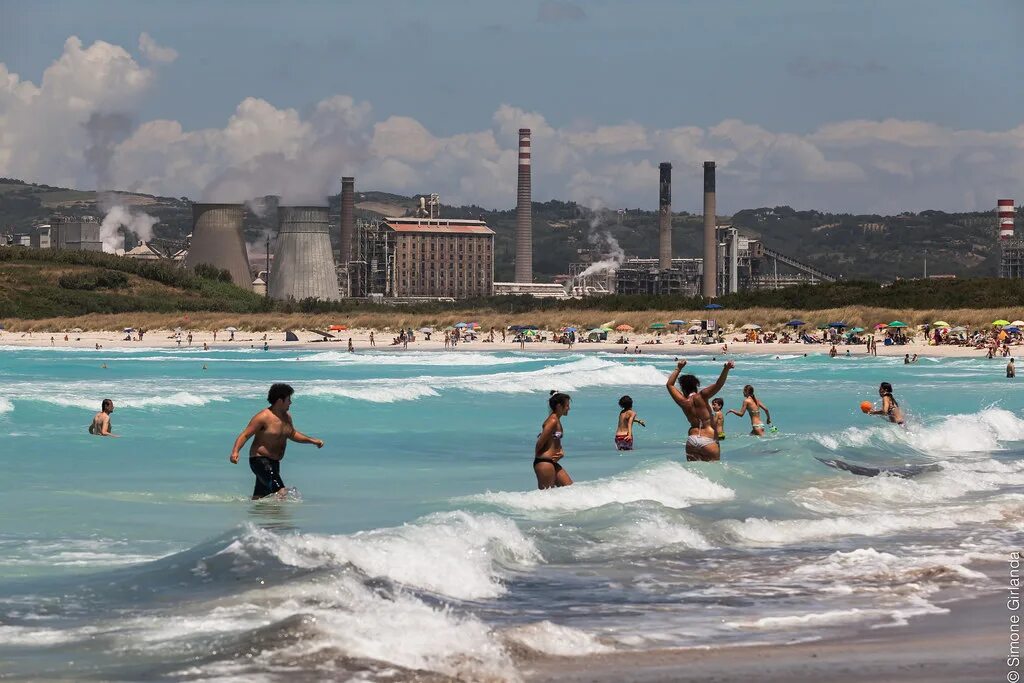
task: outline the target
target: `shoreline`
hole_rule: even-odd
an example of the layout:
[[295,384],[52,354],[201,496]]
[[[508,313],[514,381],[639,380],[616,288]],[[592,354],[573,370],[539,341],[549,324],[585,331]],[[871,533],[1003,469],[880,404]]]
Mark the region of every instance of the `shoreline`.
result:
[[1003,593],[998,591],[942,604],[948,613],[912,617],[907,625],[881,628],[863,628],[849,635],[831,637],[817,641],[778,645],[729,646],[720,648],[675,649],[601,654],[578,657],[559,657],[534,654],[521,663],[529,683],[651,683],[712,680],[718,683],[748,683],[752,681],[787,683],[817,683],[827,681],[876,683],[880,681],[939,682],[959,683],[1006,680],[1008,672],[1020,669],[1006,666],[1010,633],[1010,616]]
[[[219,330],[215,341],[211,331],[193,331],[193,345],[188,345],[183,332],[181,345],[177,343],[172,330],[154,329],[146,332],[142,341],[125,341],[124,332],[110,331],[86,331],[78,333],[0,331],[0,346],[46,349],[94,349],[98,343],[102,350],[181,348],[203,351],[204,341],[211,351],[235,350],[247,348],[262,349],[264,333],[271,351],[293,350],[346,352],[348,338],[352,339],[356,353],[371,350],[377,352],[444,352],[443,334],[433,334],[429,342],[420,335],[405,348],[391,344],[393,333],[374,330],[377,346],[369,347],[370,329],[356,329],[337,332],[334,340],[321,341],[322,337],[307,330],[294,330],[300,341],[284,342],[284,332],[236,332],[236,341],[226,341],[229,333]],[[828,355],[830,344],[728,342],[728,351],[724,352],[719,344],[692,344],[690,335],[685,335],[685,345],[676,344],[676,335],[661,336],[662,343],[652,343],[658,336],[648,333],[629,333],[630,356],[652,354],[685,357],[689,356],[784,355]],[[607,342],[577,343],[570,350],[566,345],[553,342],[529,342],[521,348],[519,343],[509,341],[502,343],[500,338],[494,343],[484,341],[462,342],[451,352],[478,352],[518,351],[548,353],[622,353],[626,345]],[[895,357],[918,354],[920,358],[986,358],[987,350],[953,345],[930,345],[915,337],[908,345],[877,346],[878,356]],[[838,358],[845,358],[848,349],[850,358],[869,358],[863,344],[837,346]],[[1011,345],[1011,356],[1017,356],[1016,348]],[[997,354],[994,364],[1004,359]],[[632,350],[639,346],[639,355]]]

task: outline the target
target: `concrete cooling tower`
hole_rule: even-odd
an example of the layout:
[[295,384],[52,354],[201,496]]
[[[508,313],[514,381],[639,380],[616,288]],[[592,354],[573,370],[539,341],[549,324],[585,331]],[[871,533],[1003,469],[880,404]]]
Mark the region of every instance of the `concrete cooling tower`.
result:
[[336,300],[340,298],[336,270],[330,238],[327,207],[279,207],[280,226],[274,256],[274,263],[270,278],[269,296],[274,299],[305,299]]
[[230,271],[233,283],[240,287],[251,289],[252,278],[249,268],[243,231],[244,207],[238,204],[204,204],[196,203],[192,205],[193,217],[192,239],[188,253],[185,258],[185,268],[194,269],[197,265],[205,264]]

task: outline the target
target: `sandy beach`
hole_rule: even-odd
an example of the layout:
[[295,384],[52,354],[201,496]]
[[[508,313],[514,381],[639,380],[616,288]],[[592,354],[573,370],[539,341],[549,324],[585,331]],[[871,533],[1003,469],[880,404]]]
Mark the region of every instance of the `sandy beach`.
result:
[[[512,334],[503,344],[499,333],[494,343],[486,341],[487,335],[481,333],[475,341],[461,341],[453,351],[522,351],[552,353],[584,353],[589,352],[622,353],[628,348],[629,353],[654,354],[679,356],[702,355],[719,356],[737,354],[812,355],[829,353],[829,344],[728,342],[726,352],[721,344],[694,344],[692,336],[640,334],[629,333],[627,345],[608,342],[575,343],[570,351],[567,345],[549,341],[520,344],[512,341]],[[434,333],[428,341],[422,334],[406,347],[391,344],[397,332],[374,330],[375,346],[371,347],[369,328],[334,332],[335,337],[329,340],[309,330],[295,330],[298,341],[285,341],[285,332],[236,332],[234,341],[229,341],[230,332],[218,332],[194,331],[191,347],[202,349],[205,342],[210,348],[223,349],[252,347],[261,349],[265,338],[270,349],[345,350],[351,337],[355,351],[444,351],[443,332]],[[146,331],[142,341],[125,341],[125,333],[116,331],[54,332],[16,332],[0,331],[0,345],[55,348],[96,348],[97,343],[104,349],[153,348],[189,348],[186,331],[182,332],[180,344],[173,330],[155,329]],[[922,357],[985,357],[986,350],[954,345],[929,345],[920,335],[905,345],[877,346],[878,356],[902,356],[908,353]],[[865,345],[838,345],[838,355],[866,356]],[[742,334],[737,331],[726,334],[727,340]]]
[[526,666],[530,682],[588,683],[714,681],[718,683],[776,682],[811,683],[835,680],[847,683],[891,681],[964,683],[1015,679],[1006,677],[1011,670],[1019,673],[1019,668],[1005,665],[1009,647],[1009,614],[1003,593],[992,593],[981,597],[947,604],[948,614],[912,618],[907,626],[870,629],[839,638],[781,646],[757,646],[714,649],[664,650],[631,654],[594,655],[581,658],[539,658]]

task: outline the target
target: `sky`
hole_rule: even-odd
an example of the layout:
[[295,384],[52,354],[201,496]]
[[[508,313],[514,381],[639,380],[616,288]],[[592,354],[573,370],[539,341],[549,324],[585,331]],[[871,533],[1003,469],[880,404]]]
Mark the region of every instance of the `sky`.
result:
[[568,199],[594,206],[654,208],[657,202],[658,163],[673,162],[675,210],[700,211],[702,161],[717,161],[720,212],[783,204],[805,209],[881,214],[920,209],[988,210],[998,197],[1024,198],[1024,43],[1017,34],[1024,23],[1024,4],[1015,0],[847,2],[802,1],[570,0],[391,0],[336,2],[72,2],[0,0],[0,175],[80,188],[121,189],[218,201],[237,201],[268,193],[307,203],[339,190],[340,175],[356,175],[358,189],[401,193],[440,192],[443,201],[507,209],[515,204],[516,129],[533,128],[534,200]]

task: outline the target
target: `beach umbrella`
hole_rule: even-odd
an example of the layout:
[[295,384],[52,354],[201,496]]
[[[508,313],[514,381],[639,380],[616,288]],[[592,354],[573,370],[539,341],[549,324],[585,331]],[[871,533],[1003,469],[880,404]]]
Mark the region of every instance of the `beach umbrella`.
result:
[[623,332],[628,331],[633,331],[634,329],[633,327],[627,324],[623,324],[618,326],[614,329],[617,331]]
[[882,329],[888,327],[888,325],[884,323],[879,323],[874,326],[876,330]]
[[[1024,321],[1020,320],[1015,320],[1010,324],[1016,327],[1024,327]],[[0,326],[1,329],[3,327],[1,326]]]
[[761,326],[753,323],[749,323],[744,325],[739,329],[744,330],[760,330]]
[[845,322],[841,321],[842,322],[832,322],[828,324],[828,327],[833,328],[842,329],[840,328],[845,328],[847,326]]
[[897,328],[904,328],[908,326],[907,324],[897,320],[896,321],[889,322],[888,327]]
[[347,326],[339,324],[334,324],[327,328],[331,331],[345,331],[348,329]]
[[134,331],[134,328],[130,327],[127,327],[123,329],[123,330],[124,333],[128,333]]
[[433,333],[433,328],[429,327],[423,327],[418,330],[421,334],[429,334]]
[[475,322],[471,322],[467,324],[467,326],[473,329],[477,329],[480,327],[479,323]]
[[947,328],[951,327],[950,324],[944,321],[937,321],[932,323],[932,327],[937,328]]
[[570,332],[576,332],[578,328],[574,327],[567,327],[563,329],[565,330],[563,331]]
[[682,320],[673,320],[669,322],[671,325],[680,326],[687,324],[686,323],[686,322]]
[[725,308],[721,305],[716,303],[712,303],[707,305],[704,307],[706,310],[719,310]]
[[1005,326],[1010,324],[1009,321],[1004,320],[1000,319],[1001,320],[997,320],[992,323],[993,326]]
[[653,329],[662,329],[666,327],[666,323],[657,322],[652,324],[651,324],[650,328]]
[[803,326],[807,323],[801,320],[795,319],[786,323],[785,326],[794,327],[798,327]]
[[1006,332],[1013,333],[1017,333],[1021,330],[1018,327],[1014,326],[1007,326],[1002,329]]
[[689,333],[697,333],[701,331],[702,329],[700,325],[692,325],[688,330]]
[[608,330],[604,328],[596,328],[589,330],[587,334],[589,335],[594,334],[606,334]]
[[864,328],[859,327],[855,327],[850,330],[851,335],[852,333],[856,333],[865,332]]
[[[231,332],[236,332],[237,328],[233,326],[230,326],[225,328],[226,331]],[[176,331],[180,331],[180,328],[176,328]]]
[[467,323],[463,322],[459,322],[454,325],[455,328],[459,329],[463,329],[467,327],[468,327]]

